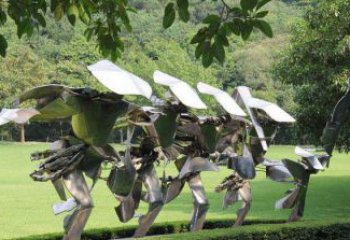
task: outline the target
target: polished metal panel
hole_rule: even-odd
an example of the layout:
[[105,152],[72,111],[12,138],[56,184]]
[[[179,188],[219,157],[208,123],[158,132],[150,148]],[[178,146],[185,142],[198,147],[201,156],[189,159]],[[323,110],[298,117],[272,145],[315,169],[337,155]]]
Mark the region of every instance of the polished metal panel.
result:
[[139,226],[134,233],[134,237],[140,237],[145,235],[151,226],[161,210],[163,206],[163,195],[160,184],[159,179],[153,166],[151,165],[142,173],[141,178],[145,186],[146,187],[149,205],[149,208],[147,213],[139,218]]
[[132,192],[126,197],[115,195],[116,199],[120,201],[120,205],[119,206],[115,208],[115,210],[120,221],[124,223],[128,221],[132,218],[134,217],[135,211],[138,208],[141,197],[142,186],[142,182],[138,180],[137,180],[133,186]]
[[206,196],[206,195],[202,181],[199,173],[198,173],[189,177],[187,181],[193,196],[194,202],[194,206],[192,218],[190,227],[192,232],[193,231],[197,231],[202,229],[205,221],[206,214],[209,208],[209,202]]
[[242,199],[242,206],[237,212],[237,218],[235,223],[234,226],[238,226],[242,225],[243,222],[250,209],[251,205],[252,198],[251,195],[251,190],[250,186],[249,181],[244,181],[241,188],[238,190],[240,198]]
[[70,215],[66,218],[64,226],[65,226],[66,233],[63,239],[72,240],[79,240],[93,207],[92,198],[91,199],[89,188],[85,180],[82,172],[78,170],[75,170],[70,173],[64,176],[63,179],[66,187],[73,197],[78,204],[79,205],[72,215]]
[[176,178],[172,180],[167,184],[166,190],[165,188],[164,201],[165,203],[169,203],[170,202],[178,196],[181,192],[185,184],[185,180],[183,179]]
[[212,163],[210,163],[208,159],[199,157],[195,157],[195,158],[188,157],[186,161],[179,174],[179,178],[181,179],[186,177],[187,176],[192,173],[195,173],[203,171],[218,171],[219,169],[217,166]]
[[187,83],[179,79],[169,75],[160,71],[155,71],[153,76],[154,80],[157,84],[162,84],[160,85],[168,86],[173,94],[185,105],[191,108],[200,109],[206,109],[207,107],[203,101],[200,98],[196,91]]
[[0,125],[3,125],[7,123],[12,121],[18,124],[23,124],[29,121],[29,119],[36,115],[40,114],[40,112],[32,108],[26,109],[9,109],[3,108],[0,113]]
[[147,98],[150,98],[152,94],[152,89],[150,85],[145,81],[139,77],[117,66],[113,63],[108,60],[102,60],[92,65],[88,66],[88,68],[91,72],[97,79],[100,83],[112,91],[120,95],[141,95]]
[[247,116],[246,113],[245,113],[228,93],[222,90],[202,82],[198,82],[200,83],[197,83],[197,88],[201,93],[205,94],[212,95],[223,108],[224,110],[230,114],[231,114],[239,116]]

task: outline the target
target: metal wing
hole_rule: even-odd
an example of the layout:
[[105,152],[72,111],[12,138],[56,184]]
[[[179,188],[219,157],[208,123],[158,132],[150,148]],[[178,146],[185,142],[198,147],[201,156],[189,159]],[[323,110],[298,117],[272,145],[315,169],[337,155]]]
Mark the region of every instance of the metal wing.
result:
[[296,183],[303,184],[307,184],[309,175],[304,166],[300,163],[287,159],[283,159],[282,162],[283,164],[288,170],[293,177]]
[[317,170],[324,170],[324,168],[323,166],[316,155],[311,153],[304,149],[298,146],[296,146],[295,149],[295,154],[302,157],[307,160],[311,167]]
[[95,76],[99,82],[112,91],[120,95],[141,95],[147,97],[145,98],[150,98],[152,94],[152,88],[147,82],[135,75],[117,66],[111,62],[107,60],[102,60],[94,64],[87,67],[91,72]]
[[155,71],[153,76],[156,83],[166,86],[168,86],[173,94],[185,105],[192,108],[201,109],[206,109],[207,107],[204,103],[200,98],[197,93],[190,85],[183,81],[167,74],[159,71]]
[[22,124],[26,123],[30,118],[36,115],[41,114],[36,110],[31,108],[29,109],[5,109],[4,107],[0,113],[0,125],[6,124],[7,123],[11,121],[14,121],[15,123]]
[[234,115],[239,116],[247,116],[245,112],[244,112],[230,95],[224,91],[204,83],[200,82],[197,84],[197,88],[201,93],[211,95],[215,98],[224,109],[227,112]]
[[276,104],[263,100],[252,97],[249,88],[244,86],[239,86],[241,87],[237,87],[237,89],[242,98],[244,98],[248,106],[248,107],[262,110],[272,119],[277,122],[281,122],[290,123],[295,122],[295,119],[290,115],[278,106]]
[[272,180],[274,181],[281,182],[291,182],[291,181],[293,177],[291,174],[281,161],[274,161],[266,159],[265,159],[263,163],[262,163],[266,168],[266,176]]
[[289,209],[294,207],[297,199],[300,193],[300,187],[296,187],[295,189],[291,190],[291,192],[289,193],[284,197],[283,198],[276,201],[275,205],[275,209]]

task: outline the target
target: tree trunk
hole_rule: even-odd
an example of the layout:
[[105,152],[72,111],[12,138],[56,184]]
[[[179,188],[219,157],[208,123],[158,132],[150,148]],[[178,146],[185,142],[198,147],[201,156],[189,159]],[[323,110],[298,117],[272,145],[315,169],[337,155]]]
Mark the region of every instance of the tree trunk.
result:
[[25,129],[24,124],[21,124],[20,127],[20,141],[21,143],[25,143]]

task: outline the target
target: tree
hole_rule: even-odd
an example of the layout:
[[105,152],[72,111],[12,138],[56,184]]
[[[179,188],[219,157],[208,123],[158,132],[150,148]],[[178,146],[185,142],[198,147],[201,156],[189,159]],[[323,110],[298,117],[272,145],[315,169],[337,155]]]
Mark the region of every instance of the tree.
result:
[[[295,89],[295,100],[298,104],[297,113],[297,117],[298,127],[300,131],[298,136],[303,136],[307,142],[316,143],[320,143],[320,138],[322,131],[329,116],[336,103],[343,94],[346,89],[347,81],[350,71],[350,14],[350,2],[347,0],[336,0],[332,1],[322,0],[307,12],[303,20],[293,28],[293,32],[290,47],[284,53],[280,62],[275,69],[275,74],[279,80],[285,83],[294,85]],[[348,124],[343,130],[339,142],[339,146],[349,147],[350,125]]]
[[[75,26],[78,19],[86,25],[84,35],[89,41],[92,37],[97,41],[97,45],[103,56],[110,57],[114,60],[121,57],[124,47],[123,36],[126,35],[125,31],[132,31],[132,27],[130,23],[130,17],[135,17],[133,14],[144,5],[140,3],[134,7],[130,4],[135,1],[121,0],[28,0],[24,1],[12,0],[0,0],[0,27],[6,23],[8,17],[14,20],[17,27],[17,34],[19,38],[25,35],[29,37],[32,35],[35,29],[45,28],[47,24],[47,16],[52,13],[58,22],[66,17],[72,26]],[[203,66],[207,67],[212,64],[214,58],[223,63],[225,56],[225,47],[229,46],[228,35],[233,34],[240,36],[246,41],[255,27],[269,37],[273,35],[270,25],[262,19],[269,13],[260,9],[272,0],[240,0],[238,5],[235,0],[230,1],[220,0],[220,12],[209,14],[201,21],[203,25],[191,40],[191,44],[196,44],[196,59],[201,58]],[[168,28],[173,24],[177,16],[182,22],[188,22],[190,18],[190,0],[167,0],[164,8],[163,27]],[[5,56],[8,45],[8,41],[4,35],[0,34],[0,55]],[[194,1],[194,5],[206,0]],[[207,0],[205,1],[217,2],[217,0]]]

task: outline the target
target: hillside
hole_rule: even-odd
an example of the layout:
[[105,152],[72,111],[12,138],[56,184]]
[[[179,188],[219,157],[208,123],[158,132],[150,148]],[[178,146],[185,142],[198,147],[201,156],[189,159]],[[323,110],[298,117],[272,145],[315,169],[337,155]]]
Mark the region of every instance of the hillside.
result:
[[[189,44],[191,38],[199,27],[197,23],[210,12],[219,10],[218,3],[199,1],[191,6],[192,18],[189,23],[176,22],[170,29],[164,30],[161,25],[163,10],[162,1],[152,0],[148,1],[132,0],[133,6],[141,11],[132,18],[133,33],[123,33],[123,37],[126,43],[124,55],[116,63],[147,80],[151,83],[153,71],[157,69],[167,72],[183,79],[194,85],[200,80],[220,87],[230,92],[235,85],[246,85],[252,87],[258,96],[280,104],[287,110],[293,113],[294,105],[292,97],[293,93],[291,88],[274,81],[270,71],[271,67],[278,60],[278,56],[281,50],[288,45],[289,26],[301,17],[304,5],[296,4],[297,1],[280,1],[274,0],[265,7],[270,11],[266,19],[272,26],[274,33],[274,37],[269,39],[259,33],[253,33],[249,41],[245,42],[236,37],[231,37],[231,44],[226,55],[226,62],[222,65],[216,63],[207,69],[203,68],[200,62],[195,60],[194,53],[194,46]],[[42,84],[55,82],[73,86],[84,86],[99,87],[86,70],[86,65],[93,63],[102,58],[96,49],[93,41],[87,42],[85,38],[82,25],[72,29],[66,20],[57,24],[52,18],[48,23],[47,29],[41,30],[30,39],[18,40],[13,23],[8,23],[2,31],[8,36],[11,42],[7,57],[0,61],[0,107],[9,106],[15,96],[26,89]],[[16,131],[10,126],[0,132],[3,138],[9,140],[16,137]],[[155,87],[156,93],[161,94],[159,87]],[[235,4],[236,0],[229,0],[228,4]],[[214,101],[208,101],[209,105],[213,105],[215,111]]]

